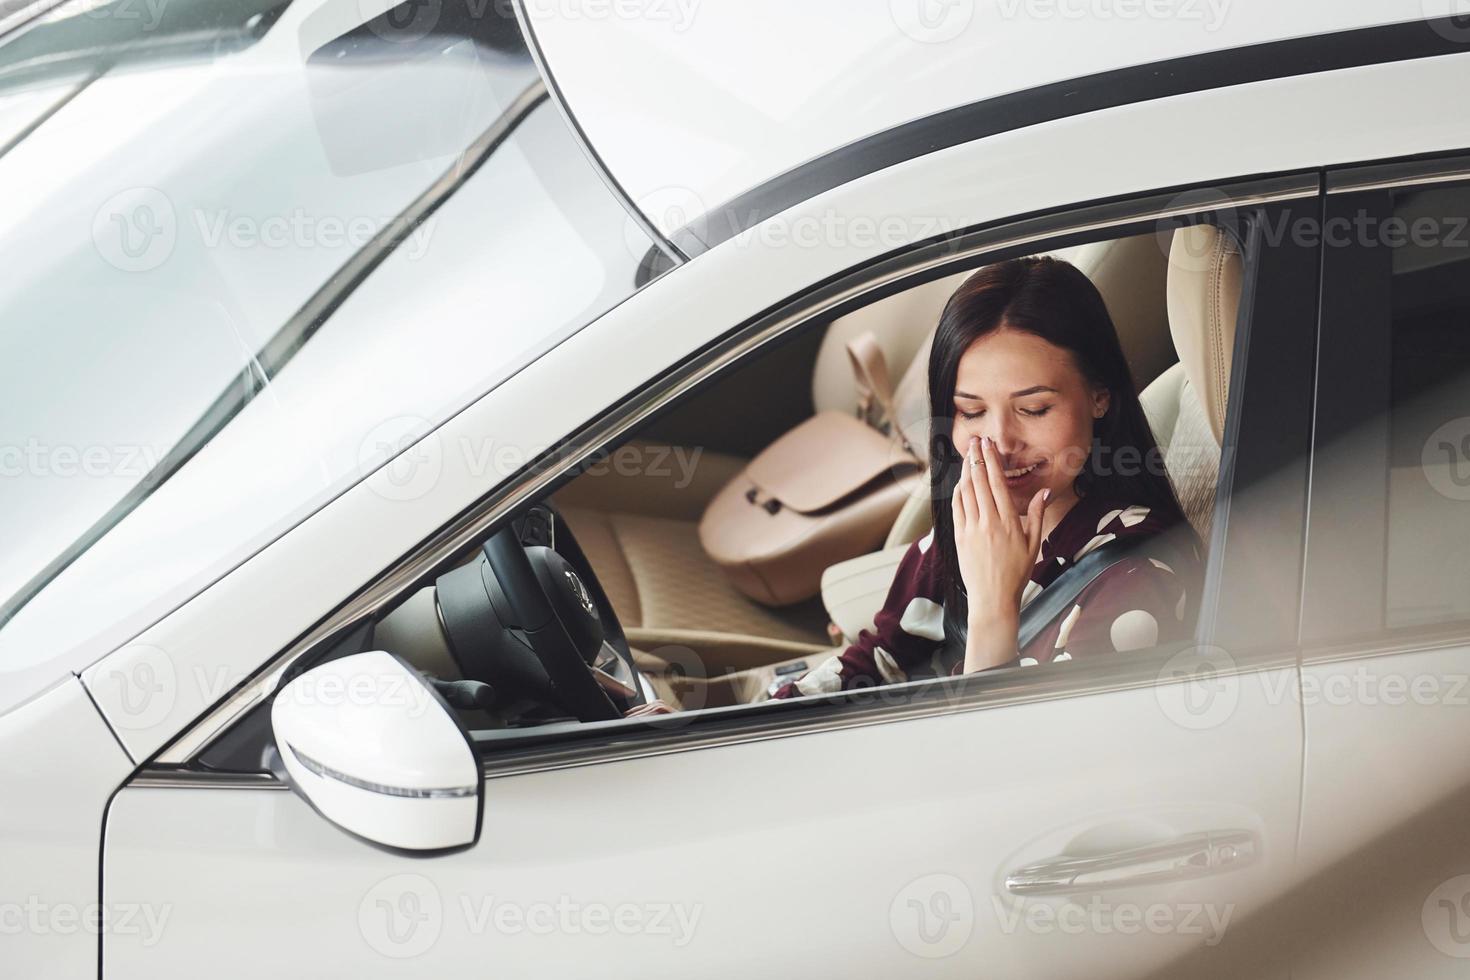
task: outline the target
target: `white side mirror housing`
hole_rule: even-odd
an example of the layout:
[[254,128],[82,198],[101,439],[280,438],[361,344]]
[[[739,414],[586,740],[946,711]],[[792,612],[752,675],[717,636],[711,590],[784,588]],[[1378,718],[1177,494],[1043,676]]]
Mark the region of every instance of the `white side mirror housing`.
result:
[[383,848],[413,852],[432,852],[466,847],[478,840],[483,802],[483,774],[469,737],[449,707],[417,672],[393,654],[376,650],[327,662],[294,678],[277,693],[272,709],[271,723],[286,781],[324,817],[348,832]]

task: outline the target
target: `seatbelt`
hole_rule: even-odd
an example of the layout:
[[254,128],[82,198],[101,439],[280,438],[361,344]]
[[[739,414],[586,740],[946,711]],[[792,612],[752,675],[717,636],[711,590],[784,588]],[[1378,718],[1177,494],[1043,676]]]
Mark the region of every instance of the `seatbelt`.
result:
[[[1099,546],[1065,571],[1020,611],[1017,650],[1024,651],[1044,629],[1069,610],[1085,588],[1115,564],[1137,555],[1145,555],[1164,562],[1177,571],[1193,564],[1185,563],[1174,545],[1155,535],[1136,541],[1121,539]],[[962,663],[968,634],[967,604],[961,592],[957,605],[963,607],[952,612],[946,603],[944,617],[945,661]]]
[[1059,617],[1069,611],[1082,591],[1109,568],[1131,556],[1133,542],[1115,541],[1096,548],[1064,572],[1020,611],[1017,645],[1018,651],[1025,650],[1043,630]]
[[[858,417],[886,434],[895,434],[900,439],[905,450],[912,453],[912,448],[899,425],[894,393],[884,354],[873,333],[869,331],[849,341],[846,347],[858,392]],[[874,412],[875,403],[881,415]]]

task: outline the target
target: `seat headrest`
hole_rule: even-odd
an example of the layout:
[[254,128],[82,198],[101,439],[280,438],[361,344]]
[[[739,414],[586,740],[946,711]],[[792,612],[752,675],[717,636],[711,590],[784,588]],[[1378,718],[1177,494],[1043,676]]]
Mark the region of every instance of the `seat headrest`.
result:
[[1242,256],[1232,236],[1211,225],[1198,225],[1175,230],[1170,249],[1167,288],[1167,306],[1171,335],[1181,364],[1206,413],[1217,444],[1222,444],[1243,270]]

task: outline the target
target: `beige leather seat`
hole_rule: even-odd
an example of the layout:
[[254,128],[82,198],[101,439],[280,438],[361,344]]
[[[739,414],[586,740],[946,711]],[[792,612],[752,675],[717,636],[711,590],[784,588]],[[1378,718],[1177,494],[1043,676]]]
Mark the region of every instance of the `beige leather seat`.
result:
[[[828,644],[825,616],[817,602],[781,610],[767,609],[738,592],[704,553],[698,538],[698,521],[708,497],[692,487],[677,492],[657,484],[620,510],[604,509],[605,501],[587,501],[577,490],[557,497],[563,517],[573,528],[624,628],[647,646],[693,641],[696,637],[677,635],[686,631],[808,644]],[[729,457],[712,458],[706,453],[699,465],[727,475],[709,490],[709,496],[740,470],[746,460]]]
[[[607,473],[579,478],[558,494],[557,502],[595,567],[623,624],[645,644],[691,642],[700,633],[703,646],[719,634],[794,644],[793,657],[812,645],[828,645],[827,614],[818,600],[782,609],[765,608],[736,591],[699,547],[697,524],[707,501],[747,460],[704,451],[692,485],[676,490],[668,479]],[[854,411],[859,396],[845,347],[852,338],[872,331],[882,348],[894,385],[900,423],[922,446],[924,434],[910,430],[927,419],[927,351],[942,308],[968,271],[889,297],[834,321],[827,330],[813,370],[812,395],[816,410]],[[1089,275],[1105,297],[1140,383],[1157,375],[1172,361],[1163,296],[1168,262],[1154,234],[1096,243],[1057,252]],[[928,530],[926,495],[916,495],[904,509],[889,536],[889,544],[907,543]]]
[[1170,251],[1167,300],[1171,335],[1180,360],[1144,390],[1140,399],[1161,450],[1170,480],[1186,516],[1204,544],[1208,545],[1221,453],[1244,264],[1236,241],[1213,226],[1201,225],[1177,230]]

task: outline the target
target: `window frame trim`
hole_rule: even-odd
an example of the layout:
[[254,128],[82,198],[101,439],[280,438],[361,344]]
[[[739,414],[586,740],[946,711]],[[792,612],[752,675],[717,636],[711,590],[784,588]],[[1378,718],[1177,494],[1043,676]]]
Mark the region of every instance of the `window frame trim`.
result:
[[[1321,245],[1309,246],[1285,240],[1269,244],[1265,233],[1273,215],[1247,216],[1244,231],[1244,269],[1211,534],[1198,633],[1237,652],[1284,641],[1299,645],[1311,479],[1311,450],[1316,408],[1315,376],[1321,301],[1320,280]],[[1312,201],[1269,204],[1285,223],[1301,219],[1287,205],[1307,204],[1313,219],[1321,220],[1322,195]],[[1276,609],[1279,616],[1274,624],[1262,613],[1284,589],[1296,602]],[[1268,249],[1281,256],[1266,278],[1260,274]],[[1248,492],[1255,480],[1267,485],[1263,496]],[[1294,311],[1310,330],[1294,331]],[[1239,588],[1223,589],[1222,580],[1242,583]],[[1310,309],[1291,310],[1292,304],[1310,304]],[[1262,554],[1274,557],[1261,569]],[[1290,548],[1284,540],[1287,534],[1295,536]],[[1245,526],[1232,534],[1231,523]]]
[[[271,696],[285,672],[350,626],[383,610],[424,580],[431,570],[577,475],[578,470],[708,383],[743,364],[763,348],[815,320],[836,317],[889,295],[979,264],[1090,241],[1177,226],[1224,209],[1244,210],[1277,202],[1320,198],[1320,171],[1311,170],[1184,188],[1157,190],[1106,201],[1072,205],[977,226],[908,246],[809,286],[771,310],[738,325],[626,397],[445,524],[264,665],[213,708],[183,730],[139,770],[152,782],[167,776],[205,782],[219,775],[183,769],[255,706]],[[1046,684],[1026,680],[1018,694],[1006,672],[965,677],[963,705],[949,704],[943,710],[969,710],[1154,685],[1164,682],[1152,660],[1165,646],[1122,665],[1107,664],[1108,680],[1087,684],[1088,672],[1075,665]],[[482,763],[497,774],[517,773],[730,744],[731,738],[692,736],[684,725],[680,746],[629,750],[627,743],[588,743],[594,727],[583,724],[576,730],[587,733],[572,749],[583,761],[550,760],[520,768],[486,758]],[[826,725],[811,719],[732,741],[749,741],[920,717],[935,713],[920,705],[873,716],[871,721],[844,719]],[[1296,665],[1299,653],[1291,642],[1280,650],[1236,658],[1239,672],[1251,672]],[[606,722],[630,733],[639,727],[633,720]],[[747,718],[753,705],[733,707]],[[1207,197],[1184,193],[1192,189],[1208,191]]]
[[[1345,250],[1323,249],[1322,301],[1319,307],[1318,337],[1320,351],[1354,349],[1356,357],[1319,356],[1317,386],[1320,398],[1312,445],[1313,488],[1307,527],[1308,548],[1303,580],[1302,661],[1304,666],[1408,654],[1470,644],[1470,619],[1389,627],[1387,617],[1391,380],[1391,268],[1385,260],[1375,280],[1364,282],[1367,249],[1356,241]],[[1462,183],[1470,190],[1470,154],[1459,151],[1332,168],[1325,173],[1326,217],[1345,216],[1357,206],[1375,205],[1378,217],[1393,216],[1393,191]],[[1347,423],[1348,400],[1341,392],[1375,390],[1372,404],[1359,414],[1375,443],[1376,463],[1363,466],[1364,447],[1335,447],[1322,435],[1329,426],[1335,435]],[[1333,509],[1325,500],[1327,495],[1368,502],[1351,520],[1322,516]],[[1363,572],[1346,578],[1337,573],[1352,554]],[[1364,344],[1373,344],[1383,361],[1361,356]],[[1353,295],[1353,302],[1333,303],[1339,295]],[[1347,523],[1354,529],[1351,538],[1340,533]],[[1345,622],[1342,609],[1352,611]]]

